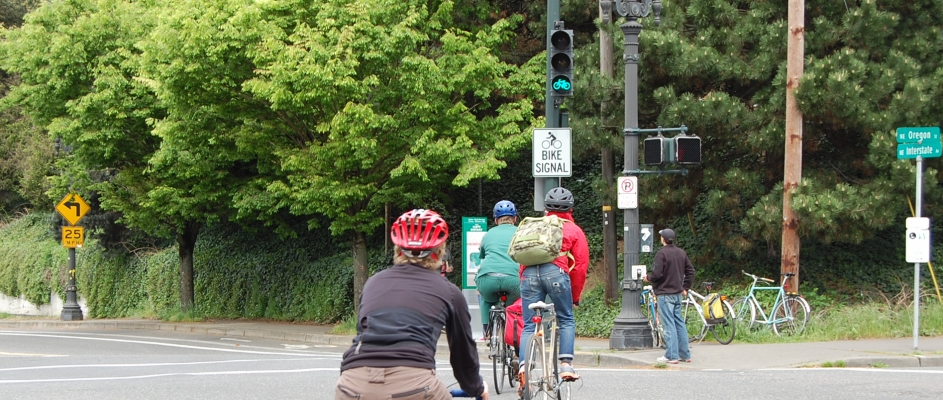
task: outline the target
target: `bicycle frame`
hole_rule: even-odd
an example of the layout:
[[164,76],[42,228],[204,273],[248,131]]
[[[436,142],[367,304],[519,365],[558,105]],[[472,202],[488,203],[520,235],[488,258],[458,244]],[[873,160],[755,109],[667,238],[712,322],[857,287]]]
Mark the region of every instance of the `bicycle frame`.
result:
[[[781,286],[757,286],[758,281],[762,281],[772,283],[771,279],[759,277],[742,271],[746,275],[751,276],[754,280],[749,292],[741,306],[741,310],[736,310],[738,315],[744,315],[748,306],[747,302],[752,301],[763,320],[758,318],[755,322],[761,323],[765,325],[772,325],[788,321],[793,319],[791,310],[788,310],[787,315],[783,318],[773,318],[773,311],[777,309],[781,304],[785,302],[785,289]],[[755,295],[756,291],[777,291],[776,296],[769,315],[767,315],[765,310]]]
[[640,300],[648,310],[650,327],[652,329],[653,347],[663,347],[664,335],[657,309],[656,299],[651,285],[643,286],[643,291],[640,297]]
[[[559,399],[564,400],[569,399],[568,385],[558,378],[559,363],[557,359],[559,342],[559,329],[553,304],[539,302],[527,306],[535,311],[535,315],[532,320],[535,324],[535,331],[527,344],[526,357],[525,380],[521,382],[524,392],[524,400],[539,399]],[[531,376],[530,372],[534,370],[535,363],[541,366],[540,376]],[[544,326],[544,312],[548,313],[550,321],[549,327]]]

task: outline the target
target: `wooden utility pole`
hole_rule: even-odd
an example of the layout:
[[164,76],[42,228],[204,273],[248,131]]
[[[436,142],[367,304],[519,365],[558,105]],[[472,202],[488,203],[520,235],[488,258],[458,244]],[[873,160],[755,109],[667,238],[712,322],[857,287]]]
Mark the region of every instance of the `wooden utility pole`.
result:
[[796,273],[787,283],[789,291],[799,291],[799,265],[800,243],[798,232],[799,219],[791,206],[791,192],[797,188],[801,180],[802,162],[802,116],[795,97],[795,92],[798,88],[804,71],[804,0],[789,0],[788,11],[786,106],[785,115],[785,146],[783,204],[783,220],[781,273]]
[[[609,196],[602,196],[604,250],[603,255],[603,263],[606,275],[604,296],[607,305],[611,305],[620,297],[621,293],[619,286],[617,255],[615,215]],[[599,29],[600,49],[600,72],[603,77],[613,78],[613,43],[612,38],[605,29]],[[609,194],[614,193],[614,162],[613,153],[608,143],[603,143],[601,153],[602,176]],[[607,0],[601,0],[599,9],[601,21],[605,24],[611,23],[611,3]],[[601,127],[608,135],[608,126],[605,121],[608,114],[608,104],[604,101],[601,105],[600,116]],[[604,6],[603,2],[609,2],[608,6]]]

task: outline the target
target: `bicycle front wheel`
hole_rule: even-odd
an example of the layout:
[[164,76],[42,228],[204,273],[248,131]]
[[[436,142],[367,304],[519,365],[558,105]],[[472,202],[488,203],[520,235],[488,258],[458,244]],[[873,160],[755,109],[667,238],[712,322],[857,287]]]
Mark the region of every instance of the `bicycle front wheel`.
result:
[[721,344],[725,345],[731,343],[735,336],[736,330],[736,322],[734,309],[725,299],[722,303],[725,314],[723,318],[711,325],[710,330],[717,341]]
[[491,327],[491,353],[493,368],[493,375],[495,384],[494,389],[497,394],[501,394],[504,389],[505,374],[507,370],[505,363],[507,358],[506,345],[504,342],[505,330],[505,322],[502,317],[492,318]]
[[745,297],[735,301],[732,306],[735,311],[735,322],[748,329],[752,329],[756,321],[756,304],[751,298]]
[[707,328],[705,321],[701,313],[701,308],[696,303],[689,300],[683,300],[681,305],[682,309],[682,316],[686,326],[690,342],[700,341],[704,338]]
[[808,317],[808,310],[804,304],[798,300],[798,297],[787,297],[784,302],[780,303],[773,312],[775,322],[773,326],[774,331],[779,335],[784,336],[789,336],[801,334],[804,330]]

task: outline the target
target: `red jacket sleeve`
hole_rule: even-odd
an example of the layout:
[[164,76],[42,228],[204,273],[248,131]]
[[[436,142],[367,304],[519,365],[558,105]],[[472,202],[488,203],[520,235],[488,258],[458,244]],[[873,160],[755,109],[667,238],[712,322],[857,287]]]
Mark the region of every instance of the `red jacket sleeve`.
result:
[[554,263],[570,273],[572,293],[574,303],[578,303],[581,298],[581,294],[585,284],[589,263],[589,253],[588,242],[582,229],[574,223],[567,222],[564,226],[564,236],[561,251],[565,252],[569,252],[569,256],[562,256],[555,259]]

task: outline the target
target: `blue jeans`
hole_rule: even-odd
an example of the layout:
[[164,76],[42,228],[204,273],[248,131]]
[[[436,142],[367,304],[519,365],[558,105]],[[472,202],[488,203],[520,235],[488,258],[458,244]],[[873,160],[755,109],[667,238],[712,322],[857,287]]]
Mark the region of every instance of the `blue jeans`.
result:
[[682,317],[682,294],[677,294],[657,295],[658,310],[664,330],[666,349],[665,357],[670,360],[686,360],[691,358],[689,347],[689,341],[685,323]]
[[521,280],[522,309],[524,322],[524,327],[521,337],[519,354],[522,364],[526,359],[526,348],[529,340],[536,330],[536,325],[533,321],[536,312],[528,308],[528,305],[540,301],[544,301],[548,295],[554,305],[560,336],[559,347],[559,359],[569,362],[573,359],[575,336],[575,323],[573,315],[573,304],[570,277],[556,265],[552,263],[526,267]]

